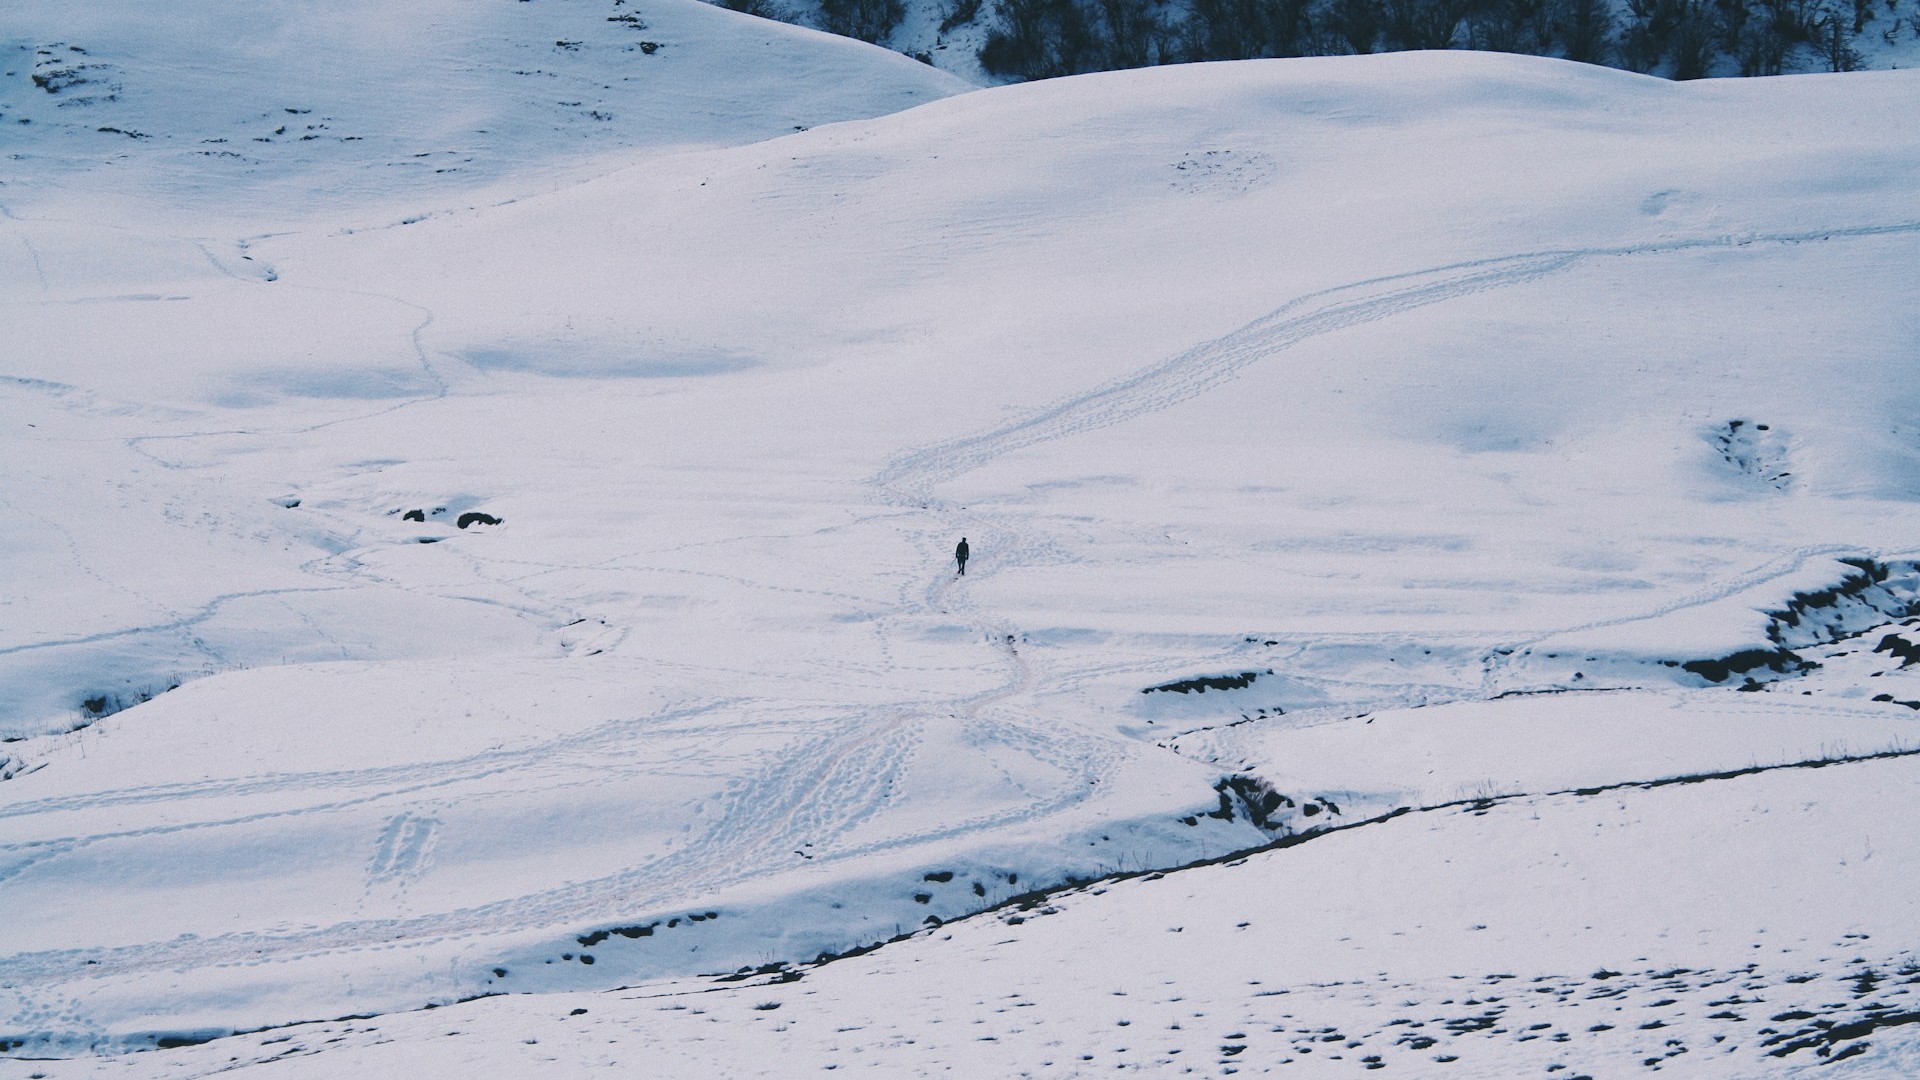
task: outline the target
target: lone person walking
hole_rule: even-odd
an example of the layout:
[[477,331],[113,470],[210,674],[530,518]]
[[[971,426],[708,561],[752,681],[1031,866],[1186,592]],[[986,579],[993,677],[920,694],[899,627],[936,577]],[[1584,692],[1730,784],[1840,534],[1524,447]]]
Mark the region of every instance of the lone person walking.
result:
[[958,576],[964,576],[966,564],[970,554],[970,550],[966,538],[962,537],[955,550],[955,555],[958,565]]

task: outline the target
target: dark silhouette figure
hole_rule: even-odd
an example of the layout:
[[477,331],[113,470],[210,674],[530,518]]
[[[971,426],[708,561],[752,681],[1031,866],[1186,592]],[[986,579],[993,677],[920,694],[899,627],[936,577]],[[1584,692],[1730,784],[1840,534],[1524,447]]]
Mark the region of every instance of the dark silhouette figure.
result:
[[964,576],[966,564],[970,554],[970,550],[966,538],[962,537],[955,550],[955,555],[958,565],[958,576]]

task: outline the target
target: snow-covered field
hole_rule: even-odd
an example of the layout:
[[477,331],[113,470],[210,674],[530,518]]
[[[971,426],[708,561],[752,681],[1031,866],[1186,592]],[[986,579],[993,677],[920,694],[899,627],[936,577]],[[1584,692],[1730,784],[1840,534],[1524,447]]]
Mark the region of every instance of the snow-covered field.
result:
[[611,1066],[693,1078],[863,1067],[879,1075],[1458,1069],[1461,1075],[1783,1074],[1907,1076],[1920,1067],[1915,822],[1920,810],[1920,381],[1920,148],[1909,72],[1680,84],[1535,58],[1442,53],[1161,68],[978,91],[896,55],[690,2],[260,6],[219,34],[210,0],[165,17],[132,2],[10,11],[0,103],[0,453],[0,1075],[194,1075],[256,1064],[283,1074],[549,1075]]
[[1874,821],[1911,816],[1915,769],[1905,761],[1775,772],[1717,784],[1611,791],[1602,797],[1543,796],[1407,816],[1222,865],[1113,882],[1006,909],[820,968],[767,971],[733,981],[649,983],[614,992],[499,997],[454,1008],[279,1029],[163,1054],[35,1066],[49,1076],[224,1075],[295,1077],[435,1075],[546,1076],[639,1070],[670,1076],[806,1075],[844,1069],[867,1075],[1083,1076],[1128,1071],[1137,1074],[1356,1076],[1382,1068],[1412,1076],[1626,1076],[1653,1070],[1710,1077],[1914,1075],[1920,1051],[1901,1030],[1920,1019],[1920,958],[1912,951],[1910,886],[1920,867],[1912,846]]

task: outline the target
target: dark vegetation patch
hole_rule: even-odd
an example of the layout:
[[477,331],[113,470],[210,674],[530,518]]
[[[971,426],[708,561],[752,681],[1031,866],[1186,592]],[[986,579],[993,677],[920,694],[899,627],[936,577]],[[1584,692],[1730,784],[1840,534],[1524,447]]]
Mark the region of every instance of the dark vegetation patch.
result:
[[820,0],[820,27],[828,32],[879,44],[892,34],[904,17],[906,10],[903,0]]
[[[1218,808],[1205,815],[1219,820],[1230,821],[1240,814],[1260,829],[1273,833],[1292,833],[1292,823],[1281,816],[1284,811],[1297,811],[1302,817],[1313,818],[1323,813],[1333,816],[1341,813],[1337,805],[1325,796],[1297,800],[1273,789],[1269,783],[1260,777],[1248,774],[1235,774],[1221,779],[1213,786],[1220,803]],[[1199,824],[1196,816],[1179,819],[1190,826]]]
[[1497,1010],[1477,1015],[1448,1020],[1442,1025],[1454,1035],[1493,1029],[1503,1015]]
[[[1770,612],[1766,634],[1773,647],[1744,649],[1723,657],[1664,662],[1719,685],[1738,675],[1747,678],[1741,689],[1761,690],[1764,675],[1791,676],[1818,669],[1820,665],[1799,655],[1794,649],[1834,643],[1891,620],[1906,619],[1920,613],[1920,599],[1906,579],[1920,569],[1914,562],[1882,563],[1865,557],[1839,560],[1854,569],[1833,586],[1794,594],[1781,609]],[[1885,651],[1903,660],[1903,667],[1920,659],[1920,646],[1897,634],[1886,634],[1874,651]]]
[[1718,659],[1689,661],[1681,664],[1681,668],[1714,683],[1723,683],[1730,677],[1765,670],[1780,674],[1794,674],[1816,669],[1821,665],[1804,659],[1790,650],[1784,648],[1743,650]]
[[89,55],[85,49],[79,46],[59,43],[36,48],[30,79],[35,88],[60,99],[58,106],[85,106],[118,99],[118,88],[107,81],[113,73],[113,66],[83,59]]
[[168,1049],[199,1045],[224,1037],[231,1033],[228,1029],[202,1029],[191,1031],[164,1033],[149,1033],[143,1039],[157,1049]]
[[[1490,700],[1503,700],[1515,698],[1541,696],[1552,696],[1583,693],[1617,693],[1628,688],[1599,686],[1589,687],[1556,687],[1550,687],[1507,690],[1494,695]],[[1579,679],[1584,677],[1581,672],[1575,672],[1572,678]],[[1678,666],[1677,661],[1668,666]]]
[[1866,628],[1859,623],[1877,623],[1920,615],[1920,596],[1915,596],[1911,588],[1892,582],[1896,572],[1905,578],[1920,569],[1915,562],[1884,563],[1865,557],[1838,560],[1856,569],[1832,587],[1795,594],[1780,611],[1768,612],[1771,620],[1767,633],[1770,640],[1779,645],[1827,644],[1850,635],[1849,624],[1856,630]]
[[161,694],[177,689],[182,683],[177,677],[158,685],[150,685],[139,688],[92,693],[84,692],[77,704],[83,722],[78,726],[84,726],[94,721],[152,700]]
[[1785,491],[1791,476],[1781,442],[1768,424],[1736,419],[1727,422],[1716,432],[1713,442],[1725,461],[1739,471]]
[[[477,511],[467,511],[457,515],[454,522],[457,528],[464,530],[476,525],[496,526],[504,523],[504,519],[488,513]],[[389,515],[398,513],[402,521],[424,523],[432,519],[443,518],[449,513],[448,507],[440,506],[429,510],[418,507],[395,511],[388,511]]]
[[1831,1020],[1815,1020],[1810,1026],[1791,1033],[1778,1034],[1764,1041],[1761,1045],[1777,1047],[1768,1051],[1770,1056],[1782,1057],[1810,1048],[1820,1057],[1838,1060],[1863,1052],[1867,1045],[1859,1043],[1835,1053],[1840,1044],[1861,1040],[1879,1030],[1920,1023],[1920,1011],[1898,1012],[1880,1011],[1850,1022],[1838,1023]]
[[[593,947],[616,937],[635,939],[651,937],[663,926],[662,920],[655,920],[649,923],[605,928],[576,936],[575,941],[583,947]],[[704,911],[671,918],[664,921],[664,928],[671,929],[678,927],[682,922],[697,923],[720,919],[720,913],[716,911]],[[573,960],[572,955],[563,955],[563,959]]]
[[597,945],[615,935],[632,939],[652,936],[660,923],[656,921],[648,924],[610,928],[575,937],[581,946],[590,947]]
[[980,13],[983,0],[955,0],[951,9],[940,23],[938,33],[943,37],[958,27],[972,23]]
[[1920,661],[1920,644],[1909,640],[1896,633],[1889,633],[1884,636],[1872,652],[1878,653],[1885,652],[1902,661],[1902,669]]
[[[1246,671],[1233,675],[1199,677],[1171,682],[1145,688],[1141,692],[1145,694],[1159,692],[1186,693],[1204,693],[1209,689],[1225,691],[1245,688],[1253,684],[1262,673],[1253,671]],[[1265,674],[1273,674],[1270,668]]]
[[803,973],[795,970],[785,961],[775,961],[757,967],[745,966],[730,974],[716,977],[715,982],[726,983],[740,982],[758,976],[776,976],[770,982],[775,984],[797,981],[803,977]]
[[81,74],[82,67],[57,67],[35,72],[30,77],[34,85],[49,94],[58,94],[64,90],[86,84],[89,80]]
[[[1856,44],[1864,35],[1903,36],[1904,22],[1894,15],[1890,27],[1880,26],[1871,0],[1834,4],[1772,0],[1727,0],[1706,5],[1684,0],[1637,0],[1621,7],[1601,0],[1296,0],[1260,4],[1226,0],[1001,0],[978,58],[985,71],[1026,80],[1170,63],[1441,49],[1465,49],[1552,56],[1685,80],[1716,74],[1778,75],[1796,63],[1831,71],[1855,71],[1864,61]],[[1764,425],[1739,420],[1720,429],[1731,459],[1759,445],[1757,472],[1785,471]]]

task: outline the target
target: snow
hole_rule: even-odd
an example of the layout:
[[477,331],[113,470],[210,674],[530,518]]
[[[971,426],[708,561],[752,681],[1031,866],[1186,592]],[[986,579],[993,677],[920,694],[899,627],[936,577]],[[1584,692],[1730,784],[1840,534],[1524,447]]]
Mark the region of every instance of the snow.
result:
[[1637,779],[1654,780],[1916,748],[1920,730],[1911,719],[1884,708],[1845,709],[1832,702],[1808,703],[1769,694],[1757,699],[1716,691],[1624,691],[1530,696],[1402,709],[1308,726],[1254,722],[1235,729],[1193,734],[1178,741],[1181,750],[1225,761],[1240,761],[1279,791],[1331,798],[1347,818],[1375,816],[1405,806],[1424,806],[1515,793],[1568,791]]
[[[27,49],[81,40],[119,97],[71,107],[10,81],[0,114],[38,110],[0,199],[0,440],[0,569],[0,1038],[47,1075],[213,1069],[328,1046],[273,1069],[499,1071],[596,1070],[634,1037],[662,1075],[759,1075],[858,1063],[898,1076],[961,1062],[988,1075],[1197,1066],[1275,1069],[1313,1024],[1356,1036],[1342,1062],[1416,1053],[1387,1029],[1402,1014],[1447,1036],[1426,1049],[1504,1076],[1559,1060],[1604,1075],[1673,1048],[1636,1025],[1575,1044],[1462,1029],[1459,984],[1544,979],[1539,1020],[1573,1036],[1598,1012],[1690,994],[1678,1037],[1706,1075],[1763,1075],[1776,1060],[1703,1003],[1718,981],[1852,1028],[1874,1003],[1903,1011],[1914,924],[1901,822],[1912,814],[1916,677],[1887,636],[1916,639],[1911,276],[1920,230],[1907,72],[1681,85],[1543,59],[1458,53],[1200,65],[972,91],[899,56],[686,3],[413,5],[402,34],[365,31],[388,7],[345,8],[309,27],[301,5],[259,6],[263,29],[221,36],[124,8],[33,13]],[[274,85],[367,137],[197,162],[198,139],[242,137]],[[1688,665],[1765,649],[1796,602],[1795,666],[1717,680]],[[515,73],[534,44],[577,96],[613,119],[552,113]],[[1917,1051],[1889,1028],[1836,1066],[1898,1076]],[[383,180],[392,161],[454,147],[462,171]],[[95,1061],[87,1056],[267,1027],[278,1033]],[[1884,574],[1860,602],[1810,599],[1860,573]],[[790,967],[920,931],[907,941],[777,981]],[[1045,1025],[993,1012],[1018,990]],[[1152,688],[1252,675],[1204,693]]]
[[[486,1072],[498,1076],[585,1074],[641,1065],[657,1076],[794,1075],[842,1069],[906,1077],[958,1067],[991,1075],[1083,1076],[1116,1071],[1360,1075],[1376,1064],[1417,1075],[1621,1075],[1652,1061],[1684,1076],[1901,1075],[1915,1058],[1911,1037],[1874,1056],[1826,1060],[1862,1039],[1842,1032],[1820,1055],[1823,1030],[1796,1013],[1911,1024],[1916,983],[1912,846],[1890,841],[1885,824],[1913,814],[1917,776],[1911,759],[1610,793],[1606,797],[1530,796],[1483,807],[1421,812],[1219,865],[1110,882],[935,930],[863,957],[736,982],[659,982],[606,993],[499,997],[452,1009],[281,1029],[167,1054],[177,1074],[308,1075]],[[48,1077],[121,1074],[119,1062],[38,1063]],[[1870,1044],[1903,1029],[1887,1024]]]
[[[609,154],[750,142],[821,123],[890,112],[972,87],[915,62],[840,38],[695,3],[552,2],[474,5],[450,0],[351,0],[320,8],[285,0],[233,7],[199,1],[162,10],[130,0],[22,7],[10,12],[0,113],[15,161],[25,161],[0,200],[11,206],[58,191],[139,207],[136,223],[97,213],[76,215],[69,226],[174,224],[183,210],[210,213],[223,225],[282,227],[309,213],[339,226],[412,200],[416,214],[483,191],[504,197],[540,191],[604,169]],[[143,242],[130,236],[111,251],[122,267]],[[44,92],[29,80],[56,72],[58,92]]]

